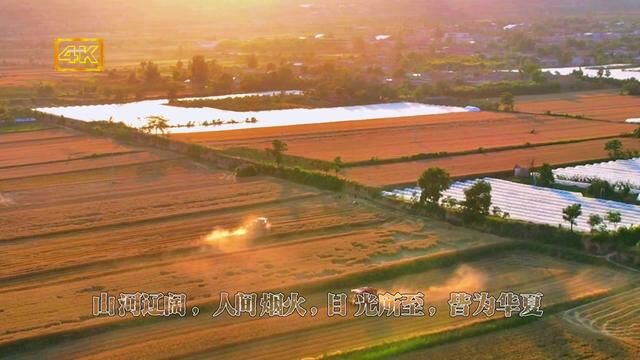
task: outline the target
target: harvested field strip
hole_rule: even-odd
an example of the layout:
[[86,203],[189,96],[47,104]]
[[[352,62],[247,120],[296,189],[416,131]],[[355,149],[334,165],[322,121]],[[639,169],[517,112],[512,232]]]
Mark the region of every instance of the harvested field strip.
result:
[[[78,280],[81,278],[54,280],[68,275],[76,274],[80,271],[88,271],[96,275],[95,278],[105,274],[97,275],[95,270],[100,269],[111,269],[115,267],[120,267],[127,269],[109,273],[120,273],[140,269],[153,263],[158,266],[165,264],[173,258],[187,257],[204,258],[203,253],[210,251],[207,246],[200,244],[195,244],[191,246],[186,246],[169,250],[158,250],[152,249],[139,255],[124,255],[124,257],[90,262],[75,265],[63,266],[55,269],[38,272],[29,267],[26,273],[0,278],[0,288],[0,294],[7,293],[17,290],[24,290],[39,287],[45,281],[49,284],[67,283],[71,280]],[[238,253],[252,251],[257,248],[269,248],[286,246],[304,243],[319,242],[332,239],[335,235],[348,230],[353,233],[362,228],[380,225],[382,221],[367,221],[321,229],[329,235],[318,236],[313,234],[313,230],[288,234],[290,239],[279,241],[265,241],[250,245],[244,244],[234,246],[232,252]],[[223,256],[231,250],[205,256],[210,260],[220,256]],[[140,262],[144,262],[145,266],[140,266]],[[82,277],[85,281],[89,277]],[[8,286],[18,286],[13,288]]]
[[113,140],[106,138],[98,138],[83,136],[77,136],[69,138],[52,138],[36,140],[25,142],[4,144],[0,141],[0,167],[4,167],[51,162],[55,161],[70,160],[87,157],[104,153],[110,153],[129,152],[135,149],[115,143]]
[[627,292],[609,297],[596,302],[590,303],[568,311],[563,315],[564,319],[577,326],[581,326],[591,331],[612,337],[619,340],[630,344],[640,349],[640,304],[637,300],[640,295],[640,287]]
[[[61,132],[60,134],[54,135],[43,135],[40,137],[33,136],[31,137],[22,136],[24,137],[15,137],[15,139],[6,139],[5,136],[0,135],[1,144],[5,145],[10,144],[26,144],[30,142],[43,140],[50,140],[48,139],[55,140],[70,139],[78,137],[76,135],[72,135],[65,132]],[[18,133],[23,135],[25,133]]]
[[[367,261],[371,255],[381,252],[399,252],[411,242],[403,241],[391,241],[398,230],[406,232],[416,231],[416,227],[408,224],[384,224],[371,229],[355,231],[324,238],[320,253],[317,242],[259,249],[249,252],[230,253],[210,259],[185,257],[155,266],[140,264],[136,270],[101,269],[76,275],[79,279],[55,284],[42,284],[36,288],[11,292],[14,296],[0,298],[0,307],[6,311],[1,315],[13,318],[8,334],[0,335],[0,343],[39,335],[55,333],[122,320],[118,318],[87,318],[87,300],[91,295],[90,289],[103,288],[115,293],[130,291],[164,291],[168,289],[189,294],[190,304],[203,304],[215,302],[220,291],[258,291],[262,289],[287,288],[295,285],[335,279],[371,270],[372,266]],[[459,239],[468,236],[461,232],[453,232],[440,247],[437,237],[426,233],[414,242],[426,248],[433,248],[431,254],[442,253]],[[469,248],[505,241],[494,237],[483,235],[481,239],[469,243]],[[47,306],[43,306],[37,299],[47,299]],[[27,302],[17,300],[26,298],[34,300]],[[431,231],[439,231],[436,225]]]
[[346,162],[366,161],[375,158],[382,159],[399,158],[418,154],[451,153],[475,150],[479,148],[498,148],[529,144],[538,144],[574,140],[581,140],[620,135],[634,131],[635,125],[620,123],[604,123],[593,121],[531,115],[498,113],[490,113],[494,118],[479,121],[473,117],[485,117],[487,113],[466,113],[468,120],[433,124],[428,122],[408,127],[395,126],[391,121],[388,127],[362,130],[347,130],[336,132],[309,133],[275,137],[247,138],[232,140],[205,140],[202,135],[194,134],[200,142],[210,147],[226,149],[240,147],[248,147],[259,150],[271,147],[271,141],[276,138],[286,142],[288,146],[287,154],[301,157],[331,161],[338,155]]
[[402,117],[398,118],[375,119],[358,121],[349,121],[329,123],[299,125],[291,126],[234,130],[219,132],[207,132],[176,134],[169,135],[170,137],[189,142],[194,142],[199,143],[213,141],[235,141],[247,139],[268,139],[277,138],[294,135],[301,135],[311,133],[323,134],[336,132],[365,130],[394,127],[401,127],[412,128],[418,125],[443,123],[458,122],[469,122],[490,120],[495,118],[495,113],[489,112],[482,112],[478,113],[455,113],[436,115]]
[[210,171],[205,168],[199,168],[186,161],[168,161],[160,164],[142,164],[125,167],[90,170],[77,173],[72,176],[56,175],[15,181],[11,180],[0,182],[0,186],[5,195],[12,198],[12,206],[3,210],[9,211],[27,207],[32,208],[64,205],[68,203],[78,205],[85,202],[104,201],[115,197],[156,196],[161,193],[167,193],[183,191],[190,188],[195,189],[208,187],[221,189],[225,185],[232,185],[239,189],[243,184],[248,187],[257,184],[273,183],[277,188],[282,188],[284,183],[265,178],[237,179],[230,173],[221,171]]
[[90,155],[75,157],[71,159],[57,160],[53,160],[41,162],[37,162],[21,164],[16,165],[0,166],[0,170],[9,169],[14,169],[22,167],[41,165],[53,164],[60,163],[68,163],[74,161],[89,159],[95,159],[104,157],[115,156],[119,155],[132,154],[144,152],[143,150],[131,150],[129,151],[121,151],[106,153],[95,153]]
[[15,142],[30,141],[55,138],[80,136],[80,133],[72,130],[58,128],[56,129],[51,129],[27,132],[14,133],[0,134],[0,144],[12,143]]
[[[320,308],[318,317],[309,318],[228,320],[224,318],[208,319],[188,319],[186,323],[182,321],[180,335],[173,334],[171,325],[163,326],[159,323],[149,325],[154,333],[153,350],[162,349],[163,354],[174,356],[196,358],[205,357],[246,358],[260,350],[263,358],[297,357],[312,356],[336,350],[346,350],[361,346],[369,346],[383,342],[403,339],[409,336],[440,332],[471,324],[472,318],[449,318],[445,301],[442,297],[428,297],[433,291],[443,284],[454,287],[453,291],[477,291],[483,284],[463,281],[458,277],[474,276],[478,271],[461,272],[458,265],[424,272],[370,285],[388,288],[408,282],[417,286],[414,290],[426,291],[428,304],[435,304],[440,311],[434,318],[403,318],[397,319],[375,318],[327,318],[324,314],[326,309]],[[501,284],[492,287],[508,288],[515,291],[543,291],[545,295],[545,307],[594,294],[595,288],[606,289],[628,283],[629,277],[611,270],[595,267],[578,271],[584,265],[564,262],[544,256],[523,252],[514,252],[503,258],[493,258],[474,261],[465,265],[473,269],[483,269],[479,272]],[[97,341],[100,354],[96,358],[117,356],[128,353],[145,354],[149,346],[142,347],[141,341],[137,338],[148,331],[138,331],[125,339],[119,336],[116,347]],[[316,292],[309,297],[309,306],[326,304],[325,294]],[[297,335],[295,344],[290,342],[292,331]],[[96,336],[113,340],[113,335],[105,334]],[[240,338],[236,334],[248,334],[253,335]],[[212,338],[218,339],[215,343],[204,340]],[[496,291],[488,287],[481,290]],[[481,316],[476,321],[487,320]],[[559,275],[549,278],[549,274]]]
[[[216,215],[206,214],[188,219],[168,220],[158,224],[148,224],[128,227],[124,229],[113,229],[91,232],[89,237],[86,233],[63,235],[48,238],[44,241],[34,237],[26,241],[30,245],[25,247],[25,242],[0,244],[0,249],[9,256],[0,266],[0,281],[13,276],[52,271],[67,267],[161,253],[166,257],[172,252],[182,251],[192,249],[202,254],[226,253],[224,247],[220,248],[205,243],[202,238],[214,229],[233,229],[242,225],[244,219],[249,217],[244,210],[228,210]],[[337,205],[331,202],[332,197],[306,198],[304,203],[298,200],[286,202],[257,204],[252,210],[277,222],[278,226],[273,228],[268,237],[254,241],[238,238],[234,248],[226,249],[235,251],[288,241],[297,241],[303,239],[310,241],[312,237],[333,236],[337,233],[347,233],[361,227],[360,225],[372,225],[386,221],[386,216],[363,207],[358,207],[358,212],[353,214],[354,207]],[[90,252],[97,246],[104,250],[100,252]],[[40,254],[35,260],[32,255],[35,252]]]
[[[91,331],[89,334],[98,334],[100,337],[103,331],[99,331],[102,329],[108,330],[112,329],[116,329],[121,330],[115,334],[120,334],[120,331],[128,332],[127,328],[133,330],[137,328],[132,328],[129,324],[122,321],[116,324],[112,322],[109,326],[105,327],[104,325],[98,327],[86,328]],[[491,251],[500,250],[506,249],[505,244],[496,244],[494,245],[479,247],[478,250],[472,249],[469,253],[485,254]],[[203,322],[202,323],[201,318],[182,319],[191,323],[190,327],[194,326],[193,321],[197,321],[195,324],[196,326],[210,328],[210,323],[208,319]],[[153,328],[157,328],[161,331],[166,331],[166,328],[162,325],[166,322],[161,318],[160,321],[154,322],[142,322],[146,329],[149,325]],[[323,290],[327,281],[323,280],[319,282],[315,281],[318,285],[313,285],[310,288],[308,285],[304,285],[303,288],[297,288],[305,293],[306,289],[317,289],[309,291],[317,291],[319,285]],[[206,311],[212,310],[211,311],[215,310],[214,306],[215,304],[203,308],[201,305],[200,308]],[[78,335],[82,334],[84,336],[88,335],[86,329],[79,332],[76,330],[70,330],[72,333],[76,331]],[[59,335],[54,334],[55,339],[62,339],[66,338],[64,333]],[[275,291],[282,291],[285,289],[280,286],[277,286]],[[50,340],[46,340],[48,338],[43,338],[47,344],[51,345]],[[403,262],[408,264],[414,262],[409,260]],[[107,334],[108,338],[110,339],[114,338],[109,334]],[[446,257],[452,257],[447,254],[442,254]],[[102,273],[100,276],[108,275],[109,274]],[[40,339],[37,338],[36,337],[36,345]],[[140,334],[140,332],[136,330],[135,334]],[[366,271],[371,273],[371,268]],[[509,245],[508,248],[512,248],[514,246]],[[406,266],[401,263],[398,264],[401,266]],[[164,275],[164,272],[161,272],[161,275]],[[72,337],[77,340],[76,336]],[[391,266],[397,267],[395,264]],[[127,340],[130,336],[126,336]],[[19,347],[23,350],[25,348]],[[88,349],[87,347],[82,350]],[[331,281],[329,278],[329,284]],[[109,320],[107,319],[101,319],[104,320]],[[453,256],[458,256],[454,254]]]
[[[526,144],[517,145],[493,148],[479,148],[472,150],[448,153],[444,152],[442,153],[417,154],[395,158],[379,159],[381,158],[374,158],[364,161],[360,161],[343,163],[342,169],[354,167],[380,165],[413,161],[427,160],[450,157],[499,152],[550,146],[556,146],[589,142],[601,141],[604,143],[610,140],[619,139],[619,136],[606,136],[604,137],[599,137],[586,139],[574,140],[558,141],[546,143]],[[326,162],[331,165],[333,163]]]
[[37,202],[41,202],[53,196],[60,196],[52,199],[57,201],[74,196],[101,195],[105,191],[114,191],[113,182],[117,182],[121,186],[126,188],[151,186],[158,182],[187,181],[193,178],[195,182],[205,177],[215,183],[228,182],[234,175],[224,172],[211,172],[208,168],[184,159],[177,158],[159,163],[144,163],[125,166],[97,168],[70,173],[57,173],[34,177],[15,179],[0,180],[0,188],[22,198],[19,203],[29,203],[32,199]]
[[[379,186],[402,185],[414,183],[423,171],[430,167],[440,167],[448,171],[454,177],[466,177],[511,171],[516,164],[527,168],[533,163],[535,167],[547,163],[554,165],[559,165],[585,161],[606,159],[609,154],[603,149],[605,140],[595,140],[571,144],[553,145],[487,153],[455,156],[433,159],[372,166],[367,166],[344,169],[341,173],[345,178],[371,186]],[[628,138],[621,139],[625,149],[634,150],[640,150],[640,140]]]
[[[219,187],[206,187],[198,189],[183,188],[179,191],[157,194],[153,193],[123,198],[104,199],[97,204],[92,202],[55,206],[55,212],[50,208],[32,209],[3,212],[3,217],[0,221],[0,226],[7,230],[0,234],[0,240],[4,240],[67,232],[100,227],[132,225],[137,223],[164,220],[179,216],[196,215],[205,212],[209,213],[230,208],[247,208],[254,204],[306,197],[314,195],[313,193],[292,191],[274,186],[272,182],[255,182],[250,188],[243,184],[233,184],[225,185],[223,190]],[[228,196],[233,193],[233,197]],[[287,195],[283,196],[284,191]]]
[[550,358],[557,358],[560,354],[565,358],[577,359],[586,358],[595,360],[624,359],[631,359],[638,355],[639,348],[635,348],[619,342],[606,336],[587,332],[568,324],[561,319],[559,315],[554,315],[529,324],[511,329],[492,332],[475,337],[466,338],[427,349],[415,351],[393,357],[399,360],[428,359],[438,358],[442,353],[454,359],[467,360],[487,360],[496,358],[511,359],[534,360]]
[[635,96],[621,95],[615,92],[600,91],[602,92],[579,92],[537,96],[525,96],[516,98],[516,110],[531,113],[544,113],[548,111],[559,114],[580,115],[595,119],[605,120],[617,122],[623,122],[627,119],[632,118],[640,118],[640,97]]
[[14,179],[55,174],[75,172],[92,169],[107,168],[114,168],[120,166],[145,163],[166,161],[166,160],[179,158],[179,155],[168,153],[152,152],[140,152],[142,153],[122,154],[106,157],[91,158],[61,163],[28,166],[17,168],[0,169],[0,180]]

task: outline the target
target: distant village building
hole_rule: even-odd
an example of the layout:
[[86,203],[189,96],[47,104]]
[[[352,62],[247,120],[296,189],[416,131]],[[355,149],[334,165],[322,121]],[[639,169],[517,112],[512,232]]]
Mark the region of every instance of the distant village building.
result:
[[577,56],[572,58],[571,63],[572,66],[588,66],[595,65],[595,59],[592,57],[585,57]]
[[520,178],[525,178],[530,177],[530,169],[528,168],[524,168],[516,164],[514,168],[514,176]]
[[16,123],[32,123],[37,121],[37,119],[33,118],[17,118],[13,121]]
[[475,42],[474,39],[470,33],[460,32],[453,32],[451,33],[446,33],[445,36],[446,41],[451,41],[451,42],[460,44],[461,43],[465,43],[469,44],[470,43]]
[[545,58],[543,59],[539,59],[538,61],[541,67],[558,67],[561,65],[559,60],[558,59],[550,58]]

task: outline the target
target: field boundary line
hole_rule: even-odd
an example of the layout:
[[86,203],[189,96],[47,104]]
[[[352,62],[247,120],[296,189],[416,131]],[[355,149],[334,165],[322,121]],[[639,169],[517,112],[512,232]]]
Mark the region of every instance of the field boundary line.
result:
[[0,170],[4,170],[9,169],[26,167],[31,166],[35,166],[52,164],[92,159],[115,157],[123,155],[127,155],[148,152],[144,150],[130,150],[132,151],[117,152],[113,152],[94,154],[75,158],[60,160],[56,160],[41,162],[22,164],[6,166],[0,166]]
[[[147,164],[151,164],[169,161],[177,160],[183,158],[180,156],[174,157],[152,160],[136,163],[123,164],[117,165],[111,165],[93,168],[62,171],[55,172],[43,174],[29,175],[12,177],[2,178],[0,176],[0,182],[7,180],[13,180],[33,178],[47,176],[63,174],[80,173],[86,171],[98,170],[103,169],[119,168],[131,166],[135,166]],[[81,160],[87,160],[86,158]]]
[[[38,141],[49,140],[56,140],[72,138],[79,137],[78,135],[62,135],[60,136],[54,136],[46,138],[38,139],[30,139],[16,140],[3,142],[0,144],[4,145],[21,143],[25,143]],[[57,129],[54,127],[50,128],[44,130],[50,130]],[[42,130],[36,130],[32,131],[27,131],[29,132],[33,132],[40,131]],[[2,137],[2,133],[0,133],[0,138]]]

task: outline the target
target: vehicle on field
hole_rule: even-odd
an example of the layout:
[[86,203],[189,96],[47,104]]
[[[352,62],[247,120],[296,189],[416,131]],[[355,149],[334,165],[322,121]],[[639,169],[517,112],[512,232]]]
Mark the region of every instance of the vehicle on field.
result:
[[269,220],[265,217],[259,217],[253,220],[252,220],[249,226],[248,231],[249,234],[254,237],[259,237],[264,236],[268,234],[270,230],[272,225]]
[[353,305],[360,303],[366,304],[377,298],[381,292],[379,289],[371,287],[359,287],[361,288],[352,289],[349,298],[349,302]]

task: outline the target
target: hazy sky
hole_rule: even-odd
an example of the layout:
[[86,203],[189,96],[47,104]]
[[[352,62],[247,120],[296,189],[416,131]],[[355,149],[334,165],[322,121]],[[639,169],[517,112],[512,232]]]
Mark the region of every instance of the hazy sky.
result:
[[59,31],[105,31],[114,32],[141,29],[179,29],[183,27],[207,25],[240,26],[258,24],[291,26],[317,24],[359,25],[368,22],[381,25],[390,23],[407,24],[456,18],[461,19],[503,19],[507,21],[538,15],[549,16],[561,14],[560,8],[570,13],[600,9],[616,10],[625,7],[640,8],[640,0],[102,0],[98,1],[84,0],[0,0],[0,37],[4,35]]

